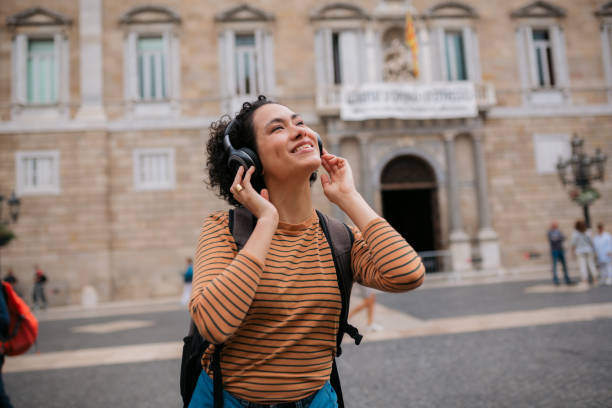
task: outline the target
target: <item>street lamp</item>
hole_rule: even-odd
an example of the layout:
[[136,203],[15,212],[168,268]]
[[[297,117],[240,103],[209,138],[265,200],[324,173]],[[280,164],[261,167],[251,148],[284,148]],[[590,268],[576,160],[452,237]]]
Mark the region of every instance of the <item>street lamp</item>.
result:
[[[596,189],[591,187],[591,181],[599,180],[604,181],[604,169],[607,156],[603,154],[600,148],[597,148],[594,156],[590,157],[585,154],[583,149],[584,141],[575,134],[571,141],[572,153],[570,159],[564,160],[560,157],[557,163],[557,168],[558,174],[563,185],[574,185],[580,189],[570,190],[570,197],[577,203],[583,207],[585,222],[588,228],[590,227],[589,206],[600,196]],[[568,179],[567,168],[571,168],[572,180]]]

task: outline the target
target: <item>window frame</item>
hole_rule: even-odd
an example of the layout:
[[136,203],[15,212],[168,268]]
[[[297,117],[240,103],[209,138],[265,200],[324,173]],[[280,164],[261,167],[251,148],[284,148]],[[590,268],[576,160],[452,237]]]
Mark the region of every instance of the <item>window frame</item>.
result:
[[[438,18],[430,22],[428,32],[430,48],[430,53],[432,60],[430,65],[432,70],[431,77],[433,81],[452,82],[472,82],[477,84],[482,82],[479,36],[475,23],[475,17],[467,18],[461,18],[457,17],[453,19],[447,18]],[[463,45],[463,52],[464,66],[466,79],[449,79],[447,68],[449,64],[447,52],[447,33],[451,32],[460,33]]]
[[[181,82],[180,41],[179,37],[181,20],[179,16],[168,8],[160,6],[140,6],[132,9],[123,15],[119,22],[124,31],[124,86],[125,114],[126,118],[176,117],[180,115]],[[145,37],[161,37],[164,57],[164,82],[166,93],[164,98],[152,99],[144,99],[140,97],[139,88],[138,57],[138,39]]]
[[[134,191],[163,191],[174,190],[176,186],[176,175],[175,148],[135,148],[132,155],[133,159],[133,183]],[[148,182],[142,179],[141,172],[142,161],[146,155],[159,155],[161,154],[167,155],[168,165],[168,177],[166,181],[160,182]]]
[[[17,151],[15,154],[15,177],[16,193],[18,196],[31,195],[57,195],[61,193],[60,180],[60,154],[59,150],[35,150],[31,151]],[[26,171],[24,160],[33,160],[46,159],[52,159],[51,172],[52,183],[40,186],[30,186],[24,179]]]
[[[13,40],[11,50],[12,70],[11,93],[11,118],[16,121],[43,120],[56,120],[60,119],[67,120],[69,116],[70,91],[69,87],[70,77],[70,66],[69,62],[70,52],[69,39],[65,27],[53,25],[33,28],[28,26],[18,28]],[[56,99],[46,102],[29,102],[28,97],[28,73],[29,45],[31,40],[53,40],[54,66],[53,78]]]

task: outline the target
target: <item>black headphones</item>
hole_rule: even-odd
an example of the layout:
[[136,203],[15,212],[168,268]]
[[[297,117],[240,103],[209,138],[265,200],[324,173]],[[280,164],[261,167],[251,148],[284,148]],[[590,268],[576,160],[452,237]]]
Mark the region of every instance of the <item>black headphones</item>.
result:
[[[230,134],[231,130],[235,124],[235,119],[232,119],[225,129],[223,143],[225,149],[229,156],[227,164],[233,173],[234,176],[242,165],[246,170],[253,166],[255,167],[254,177],[261,175],[263,171],[262,166],[257,154],[252,150],[246,147],[242,147],[236,150],[232,145],[230,139]],[[313,131],[316,135],[320,154],[322,155],[323,147],[322,141],[320,135]]]

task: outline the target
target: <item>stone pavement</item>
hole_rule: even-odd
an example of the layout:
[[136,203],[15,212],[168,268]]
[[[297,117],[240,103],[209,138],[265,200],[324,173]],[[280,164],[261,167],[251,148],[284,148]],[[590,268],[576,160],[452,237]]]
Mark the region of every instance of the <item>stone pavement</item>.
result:
[[[345,340],[344,354],[339,361],[348,407],[462,406],[607,406],[603,401],[612,401],[612,387],[601,386],[612,381],[612,287],[553,286],[545,274],[478,277],[458,281],[433,276],[418,290],[405,294],[378,293],[375,321],[383,330],[364,333],[364,343],[357,348]],[[37,311],[41,326],[38,351],[6,360],[3,372],[7,389],[17,407],[60,406],[93,407],[178,406],[178,368],[182,338],[187,328],[188,312],[173,298],[148,301],[108,303],[92,308],[74,306]],[[563,390],[557,397],[545,395],[562,386],[566,378],[581,389],[574,400]],[[363,330],[365,315],[362,311],[352,322]],[[460,381],[457,376],[466,376],[473,384]],[[563,401],[575,401],[587,404],[567,405]],[[548,378],[547,369],[549,362],[553,377]],[[501,388],[500,381],[506,383],[510,389]],[[80,387],[70,386],[77,381]]]

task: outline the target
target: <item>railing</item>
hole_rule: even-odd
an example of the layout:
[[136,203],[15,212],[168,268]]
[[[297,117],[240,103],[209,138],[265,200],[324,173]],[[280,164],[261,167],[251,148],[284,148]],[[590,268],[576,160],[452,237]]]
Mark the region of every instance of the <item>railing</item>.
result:
[[[335,85],[320,85],[317,89],[317,110],[319,114],[328,115],[334,115],[338,114],[340,109],[342,85]],[[475,89],[477,107],[481,111],[487,110],[497,104],[494,84],[489,82],[474,83]]]
[[446,250],[440,250],[438,251],[423,251],[418,253],[426,269],[426,273],[445,272],[451,272],[452,270],[451,256],[450,251]]

